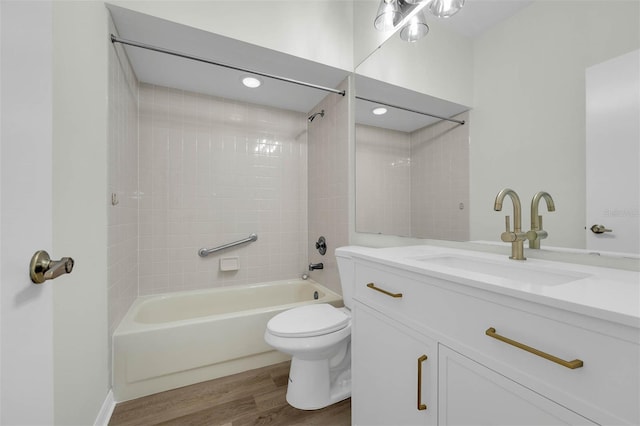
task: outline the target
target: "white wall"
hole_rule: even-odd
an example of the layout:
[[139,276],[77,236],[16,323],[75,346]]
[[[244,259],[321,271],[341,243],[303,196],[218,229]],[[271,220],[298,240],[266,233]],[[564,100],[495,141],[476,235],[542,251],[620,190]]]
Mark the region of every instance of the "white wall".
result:
[[387,40],[384,45],[356,68],[358,74],[379,80],[463,105],[472,105],[473,99],[473,63],[472,40],[452,32],[436,22],[429,22],[430,32],[426,37],[414,43],[407,43],[398,36],[394,36]]
[[353,43],[354,67],[356,67],[384,43],[388,39],[394,35],[394,31],[379,31],[373,25],[380,3],[379,1],[365,0],[353,0],[353,30],[354,36]]
[[497,241],[504,228],[504,215],[512,215],[512,206],[506,205],[502,213],[492,211],[493,199],[502,188],[510,187],[519,193],[523,206],[523,229],[529,229],[529,203],[534,194],[541,190],[548,191],[554,198],[557,211],[550,213],[541,205],[545,228],[550,233],[543,245],[585,248],[585,69],[589,66],[638,48],[640,44],[640,2],[608,1],[537,1],[513,17],[492,29],[474,42],[474,107],[471,113],[471,239]]
[[53,139],[54,150],[53,157],[53,251],[74,257],[76,264],[73,273],[54,285],[54,366],[55,424],[82,425],[92,424],[109,390],[107,302],[107,207],[109,202],[107,174],[107,109],[108,87],[108,26],[107,11],[102,2],[55,1],[53,13],[53,76],[54,80],[53,107],[54,112]]
[[353,69],[353,7],[351,1],[301,0],[280,0],[276,1],[258,0],[177,1],[124,1],[110,1],[110,3],[153,16],[286,53],[339,68],[349,70]]

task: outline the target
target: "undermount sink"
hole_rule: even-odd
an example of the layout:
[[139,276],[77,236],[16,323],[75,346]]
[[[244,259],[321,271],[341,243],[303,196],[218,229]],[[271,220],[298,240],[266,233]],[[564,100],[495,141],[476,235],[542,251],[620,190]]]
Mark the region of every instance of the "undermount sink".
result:
[[467,272],[484,274],[525,284],[549,286],[564,284],[585,278],[590,275],[572,271],[566,271],[548,268],[537,268],[532,265],[521,264],[516,261],[509,261],[515,263],[504,263],[480,258],[476,258],[461,256],[447,255],[445,256],[424,257],[416,259],[426,264],[425,266],[431,265],[441,267],[451,268]]

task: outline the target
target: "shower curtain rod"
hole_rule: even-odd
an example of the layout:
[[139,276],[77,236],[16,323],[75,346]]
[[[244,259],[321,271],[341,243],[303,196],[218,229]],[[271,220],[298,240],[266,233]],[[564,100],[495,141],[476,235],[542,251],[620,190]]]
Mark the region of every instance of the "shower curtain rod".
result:
[[238,71],[250,73],[264,77],[299,85],[329,92],[338,94],[345,96],[346,92],[335,89],[296,80],[285,77],[275,75],[239,67],[219,62],[214,61],[204,58],[190,55],[176,51],[121,38],[120,38],[111,33],[111,42],[123,44],[167,54],[183,58],[218,66]]
[[402,110],[419,114],[448,121],[457,123],[461,125],[465,124],[465,120],[458,120],[451,118],[444,117],[433,114],[423,112],[399,106],[362,97],[356,96],[356,99],[363,100],[369,102],[386,106]]

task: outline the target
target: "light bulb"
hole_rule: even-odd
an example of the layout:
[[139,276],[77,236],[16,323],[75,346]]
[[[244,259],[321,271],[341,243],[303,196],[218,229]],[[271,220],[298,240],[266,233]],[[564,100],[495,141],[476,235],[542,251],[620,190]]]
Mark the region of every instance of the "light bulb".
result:
[[399,6],[397,0],[382,0],[379,6],[377,14],[374,22],[374,26],[377,30],[384,31],[392,30],[402,19],[402,14]]
[[262,83],[259,79],[255,77],[247,76],[242,79],[242,84],[249,88],[255,88],[259,87]]
[[447,18],[452,16],[455,14],[464,6],[465,0],[431,0],[431,2],[428,6],[431,13],[437,17],[442,18]]
[[401,39],[405,41],[411,42],[415,42],[425,36],[426,36],[429,31],[429,27],[426,23],[426,20],[422,11],[420,11],[410,19],[408,23],[401,29],[400,34]]

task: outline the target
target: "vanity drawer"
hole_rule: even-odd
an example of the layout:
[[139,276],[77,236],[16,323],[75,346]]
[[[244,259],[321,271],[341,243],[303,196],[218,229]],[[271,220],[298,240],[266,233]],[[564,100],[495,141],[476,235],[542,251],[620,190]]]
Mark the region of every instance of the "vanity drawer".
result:
[[434,329],[440,328],[440,317],[436,308],[438,301],[442,297],[437,294],[442,291],[421,281],[402,276],[388,270],[368,266],[356,265],[354,297],[361,302],[389,316],[401,321],[419,321],[421,325]]
[[[625,421],[631,424],[640,424],[639,402],[640,398],[640,349],[639,345],[532,313],[464,295],[456,295],[452,306],[458,314],[455,319],[450,317],[451,324],[443,331],[481,356],[489,367],[566,406],[582,412],[592,406],[600,407],[613,416],[610,421]],[[567,362],[574,365],[562,365],[557,362]],[[499,340],[503,336],[507,341]]]

